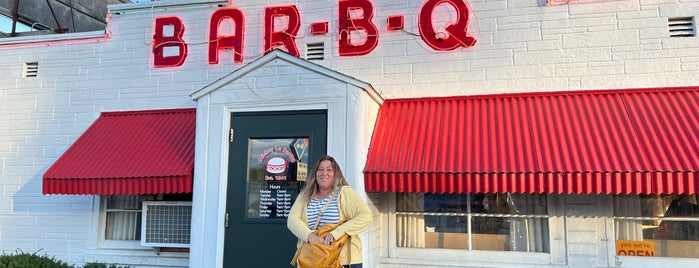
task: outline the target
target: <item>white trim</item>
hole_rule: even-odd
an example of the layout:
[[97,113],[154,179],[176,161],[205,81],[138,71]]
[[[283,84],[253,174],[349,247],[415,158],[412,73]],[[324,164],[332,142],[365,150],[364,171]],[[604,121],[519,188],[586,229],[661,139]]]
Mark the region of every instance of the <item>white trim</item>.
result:
[[111,4],[107,6],[109,13],[120,14],[124,12],[132,12],[137,11],[144,12],[152,12],[154,9],[159,11],[203,6],[206,7],[227,7],[229,1],[225,0],[215,0],[203,1],[191,0],[169,1],[159,1],[154,1],[138,3],[133,3]]
[[[98,39],[107,38],[107,34],[105,30],[99,30],[101,31],[79,32],[75,33],[53,34],[44,34],[24,36],[15,37],[7,38],[0,38],[0,46],[5,45],[21,44],[42,43],[46,43],[59,41],[74,40],[94,39],[96,43]],[[12,49],[12,46],[7,47]]]
[[301,59],[276,48],[275,50],[259,58],[240,68],[204,87],[190,94],[191,98],[196,101],[200,98],[215,91],[228,84],[267,64],[275,60],[282,60],[315,73],[338,80],[343,83],[353,85],[363,90],[379,105],[383,103],[383,99],[377,91],[369,84],[354,78],[317,64]]

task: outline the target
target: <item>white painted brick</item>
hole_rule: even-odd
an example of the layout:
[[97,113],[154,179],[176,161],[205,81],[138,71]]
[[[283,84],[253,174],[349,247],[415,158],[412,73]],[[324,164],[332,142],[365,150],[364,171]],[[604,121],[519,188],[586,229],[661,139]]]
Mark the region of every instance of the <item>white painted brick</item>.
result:
[[[529,6],[530,7],[532,6],[532,2],[527,5],[517,7],[515,6],[510,6],[509,1],[496,0],[498,1],[469,1],[467,2],[472,12],[477,12],[479,13],[484,11],[495,10],[501,10],[509,8],[520,8]],[[414,1],[417,2],[422,2],[420,1]]]
[[512,58],[502,58],[500,59],[476,59],[470,60],[471,68],[472,70],[484,69],[492,67],[497,67],[514,66]]
[[[635,10],[637,11],[620,12],[616,13],[616,17],[620,20],[628,19],[647,18],[655,18],[659,17],[659,11],[656,9],[652,9],[650,10],[640,10],[642,11]],[[675,0],[670,0],[673,1]]]
[[541,41],[531,41],[526,44],[527,51],[554,51],[562,49],[562,42],[559,40],[545,40]]
[[699,36],[695,37],[688,37],[680,38],[682,37],[663,39],[662,42],[663,48],[681,48],[686,49],[689,51],[696,51],[699,47]]
[[644,6],[652,5],[669,4],[673,4],[677,3],[677,0],[640,0],[639,3]]
[[660,58],[667,57],[671,57],[668,51],[662,51],[658,50],[643,52],[645,51],[633,50],[627,51],[615,51],[612,53],[613,57],[612,60],[624,60],[645,59]]
[[679,59],[676,58],[672,59],[657,59],[652,61],[644,60],[629,60],[625,61],[625,65],[626,73],[630,74],[641,73],[675,72],[680,71],[680,66]]
[[669,31],[664,27],[660,27],[656,28],[650,28],[640,29],[639,31],[639,35],[640,39],[657,39],[655,40],[665,39],[669,38]]
[[492,32],[496,30],[498,25],[497,20],[494,18],[474,18],[472,22],[470,22],[467,29],[467,33],[477,36],[479,33]]
[[699,62],[699,56],[693,56],[691,57],[683,57],[679,60],[683,63],[690,63]]
[[430,63],[414,63],[412,70],[415,75],[431,74],[440,73],[449,73],[466,71],[470,70],[468,61],[463,61],[461,62],[455,62],[451,64],[441,64],[437,65]]
[[543,29],[559,29],[582,28],[594,26],[612,25],[612,26],[617,24],[617,20],[613,14],[604,14],[596,17],[582,18],[571,19],[565,20],[559,20],[543,21],[541,27]]
[[660,44],[638,44],[640,45],[635,45],[623,46],[613,47],[612,50],[613,53],[623,52],[640,51],[660,51],[662,48]]
[[699,71],[699,61],[695,62],[687,63],[683,63],[680,65],[681,71]]
[[537,28],[535,29],[526,29],[514,30],[500,31],[493,33],[493,41],[495,44],[500,43],[513,43],[531,41],[537,41],[541,40],[542,32]]
[[658,6],[659,12],[661,17],[682,17],[695,16],[699,15],[699,2],[689,2],[678,4],[674,4],[664,5]]
[[526,29],[539,28],[540,26],[540,22],[524,22],[522,23],[499,23],[498,26],[498,30],[511,30]]
[[638,32],[633,30],[620,30],[613,32],[599,32],[576,34],[567,34],[563,35],[563,48],[572,48],[595,47],[607,47],[611,46],[634,45],[639,43]]
[[517,8],[528,7],[537,6],[537,1],[531,1],[511,0],[507,0],[507,8]]
[[667,27],[667,19],[663,18],[659,18],[651,18],[629,19],[619,20],[618,25],[619,29],[623,30],[628,29],[641,29],[648,28]]
[[427,76],[428,75],[415,75],[412,81],[416,84],[422,84],[429,83],[427,84],[438,83],[452,82],[467,81],[481,81],[485,79],[485,71],[479,71],[460,72],[442,73],[438,73]]
[[584,33],[587,31],[583,28],[561,28],[557,29],[548,29],[542,30],[542,35],[544,35],[543,41],[549,39],[546,37],[553,35],[557,35],[552,38],[555,39],[560,39],[558,35],[576,33]]
[[602,26],[596,26],[588,27],[585,29],[589,32],[607,32],[614,31],[618,28],[617,27],[616,25],[606,25]]
[[529,65],[525,66],[503,67],[497,67],[486,70],[486,80],[507,79],[532,78],[541,78],[552,77],[554,74],[554,69],[552,65]]
[[566,63],[592,61],[606,61],[611,59],[609,48],[580,48],[578,49],[572,49],[553,51],[540,51],[517,53],[514,56],[514,61],[515,65],[547,64],[554,63]]
[[657,87],[666,87],[669,81],[683,81],[674,85],[679,86],[687,86],[699,84],[699,72],[684,72],[680,74],[675,73],[665,74],[630,74],[611,76],[583,77],[581,82],[582,82],[583,87],[601,89],[607,88],[611,89],[616,88],[634,88]]
[[614,1],[608,2],[601,2],[586,4],[579,4],[569,5],[569,13],[572,15],[583,15],[588,14],[597,15],[605,13],[613,13],[631,11],[637,10],[638,6],[635,1]]
[[573,77],[588,76],[605,75],[609,75],[624,74],[624,65],[614,66],[597,66],[595,67],[587,65],[571,67],[572,66],[560,66],[556,65],[556,77]]

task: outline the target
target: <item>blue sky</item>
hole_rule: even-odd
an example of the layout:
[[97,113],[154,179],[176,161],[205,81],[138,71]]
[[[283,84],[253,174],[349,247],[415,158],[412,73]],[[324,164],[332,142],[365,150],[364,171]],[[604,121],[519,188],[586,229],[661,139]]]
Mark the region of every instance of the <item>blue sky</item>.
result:
[[[10,18],[0,15],[0,32],[10,33],[12,28],[12,21]],[[16,31],[19,32],[25,32],[30,30],[30,27],[26,25],[19,23],[17,25]]]

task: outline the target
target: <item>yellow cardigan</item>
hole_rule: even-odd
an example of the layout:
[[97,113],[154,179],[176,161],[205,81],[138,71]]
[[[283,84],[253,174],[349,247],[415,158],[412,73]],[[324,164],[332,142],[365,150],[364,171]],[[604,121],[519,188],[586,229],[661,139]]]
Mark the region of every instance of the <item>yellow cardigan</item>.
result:
[[[330,233],[336,238],[346,234],[350,236],[351,260],[352,264],[362,263],[362,245],[358,235],[369,227],[372,221],[372,214],[365,202],[350,186],[343,186],[340,192],[338,203],[340,214],[340,221],[349,219]],[[310,200],[300,195],[292,206],[287,222],[288,229],[298,238],[297,247],[301,246],[312,232],[307,223],[307,207]],[[348,259],[348,247],[344,247],[340,256],[340,264],[345,265],[350,264]]]

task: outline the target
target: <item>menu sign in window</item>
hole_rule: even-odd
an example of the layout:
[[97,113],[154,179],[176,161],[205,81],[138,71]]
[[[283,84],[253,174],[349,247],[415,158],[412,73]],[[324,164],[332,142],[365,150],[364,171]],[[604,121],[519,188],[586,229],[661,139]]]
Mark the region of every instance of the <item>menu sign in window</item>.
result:
[[268,189],[264,189],[260,190],[260,199],[259,218],[268,218],[272,217],[279,218],[287,218],[293,202],[292,195],[293,192],[296,196],[299,193],[293,189],[291,191],[278,185],[270,185]]
[[287,218],[293,203],[301,189],[304,185],[307,177],[307,152],[308,138],[301,137],[297,138],[249,139],[250,154],[248,159],[247,198],[247,219]]

